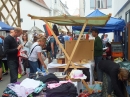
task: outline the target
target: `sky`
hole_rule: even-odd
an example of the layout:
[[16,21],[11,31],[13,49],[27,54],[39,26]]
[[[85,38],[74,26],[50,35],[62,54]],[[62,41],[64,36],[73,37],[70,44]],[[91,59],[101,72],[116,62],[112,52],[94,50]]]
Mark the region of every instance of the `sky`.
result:
[[72,15],[74,13],[75,9],[79,8],[79,0],[65,0],[61,0],[65,5],[65,1],[67,2],[67,5],[69,9],[69,13]]

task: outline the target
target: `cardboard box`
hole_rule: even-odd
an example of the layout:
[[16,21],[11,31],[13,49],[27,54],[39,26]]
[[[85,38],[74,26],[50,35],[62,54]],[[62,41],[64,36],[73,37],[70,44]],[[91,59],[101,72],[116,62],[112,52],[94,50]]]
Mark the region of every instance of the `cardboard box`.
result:
[[[90,61],[94,60],[94,40],[80,40],[75,52],[73,57],[72,60],[74,62],[79,62],[79,61],[84,59],[88,61]],[[70,56],[71,55],[75,45],[77,41],[75,40],[71,40],[73,41],[66,41],[65,44],[65,49],[68,55]],[[65,56],[65,64],[66,62],[67,64],[68,60]]]
[[57,61],[58,64],[65,64],[65,58],[58,58]]

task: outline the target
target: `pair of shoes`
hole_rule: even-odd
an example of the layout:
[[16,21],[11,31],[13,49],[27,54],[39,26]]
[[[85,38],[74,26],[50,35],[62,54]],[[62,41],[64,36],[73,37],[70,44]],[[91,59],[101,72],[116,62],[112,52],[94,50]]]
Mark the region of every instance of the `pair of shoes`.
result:
[[18,79],[19,79],[23,76],[21,74],[18,74]]
[[8,72],[7,72],[2,75],[8,75]]

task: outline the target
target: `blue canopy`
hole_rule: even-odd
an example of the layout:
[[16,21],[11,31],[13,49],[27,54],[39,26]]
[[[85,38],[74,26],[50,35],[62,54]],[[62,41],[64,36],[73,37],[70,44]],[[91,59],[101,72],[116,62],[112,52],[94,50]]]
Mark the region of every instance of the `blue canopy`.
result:
[[12,30],[14,28],[10,26],[1,21],[0,22],[0,30]]
[[[123,30],[125,26],[126,25],[124,20],[123,19],[119,19],[117,18],[111,17],[108,21],[105,27],[92,27],[95,28],[99,29],[100,34],[101,33],[112,32],[119,31],[123,31]],[[103,16],[105,15],[105,14],[101,12],[97,9],[96,10],[89,14],[87,17]],[[81,31],[82,27],[83,26],[73,26],[72,29],[75,30]],[[91,27],[86,27],[85,30],[86,33],[90,28]]]

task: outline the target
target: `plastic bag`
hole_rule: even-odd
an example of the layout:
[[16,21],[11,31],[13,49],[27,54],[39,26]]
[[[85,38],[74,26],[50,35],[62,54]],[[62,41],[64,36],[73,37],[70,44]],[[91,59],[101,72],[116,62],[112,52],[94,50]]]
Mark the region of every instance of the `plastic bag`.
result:
[[18,53],[18,55],[16,56],[24,58],[28,58],[27,53],[26,55],[26,51],[23,50],[19,50]]

